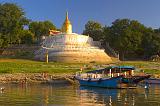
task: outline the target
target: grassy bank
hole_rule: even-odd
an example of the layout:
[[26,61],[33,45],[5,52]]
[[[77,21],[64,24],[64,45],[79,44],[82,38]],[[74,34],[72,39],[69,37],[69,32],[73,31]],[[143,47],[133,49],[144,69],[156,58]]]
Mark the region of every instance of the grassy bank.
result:
[[[52,62],[48,63],[48,64],[44,62],[40,62],[31,60],[21,59],[14,59],[0,58],[0,73],[40,73],[44,72],[51,73],[75,73],[76,71],[80,71],[80,68],[84,66],[85,66],[87,70],[91,70],[96,68],[98,65],[98,69],[99,67],[104,67],[107,65],[98,64],[94,63],[90,64],[76,63],[60,63]],[[160,74],[160,62],[156,62],[140,61],[126,61],[122,62],[114,63],[117,65],[125,65],[134,66],[139,70],[143,70],[147,73],[156,74]]]
[[0,59],[0,73],[39,73],[43,72],[54,73],[72,73],[80,70],[80,67],[84,66],[82,65],[84,64],[76,64],[64,63],[60,63],[52,62],[48,63],[35,61],[23,59]]

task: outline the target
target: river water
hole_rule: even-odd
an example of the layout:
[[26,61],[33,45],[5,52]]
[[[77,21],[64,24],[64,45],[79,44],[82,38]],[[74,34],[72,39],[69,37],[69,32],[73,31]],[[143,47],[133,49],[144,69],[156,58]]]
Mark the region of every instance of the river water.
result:
[[160,106],[160,85],[151,85],[149,89],[144,89],[143,87],[139,87],[136,89],[106,89],[102,88],[86,87],[76,87],[69,85],[59,85],[61,84],[55,85],[44,85],[39,84],[31,85],[15,85],[7,84],[5,85],[0,85],[0,87],[5,87],[5,90],[0,92],[0,106]]

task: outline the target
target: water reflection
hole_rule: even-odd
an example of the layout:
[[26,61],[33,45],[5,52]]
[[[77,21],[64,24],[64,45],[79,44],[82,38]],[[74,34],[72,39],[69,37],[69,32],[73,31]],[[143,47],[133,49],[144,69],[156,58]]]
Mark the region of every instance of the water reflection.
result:
[[106,89],[102,88],[88,87],[80,87],[79,91],[82,92],[78,94],[81,96],[82,101],[84,101],[85,103],[86,99],[87,99],[91,101],[96,104],[109,104],[107,105],[112,106],[112,100],[116,100],[118,92],[118,90],[114,89]]
[[[86,95],[84,99],[85,102],[87,97],[88,100],[93,100],[94,103],[109,106],[139,106],[143,106],[147,105],[147,106],[151,105],[153,106],[153,104],[157,106],[160,105],[159,100],[160,100],[160,86],[153,86],[149,89],[140,88],[136,89],[106,89],[102,88],[88,87],[80,87],[80,91],[84,93],[82,95],[80,92],[80,96],[84,97],[84,95]],[[89,94],[92,94],[92,96],[89,96]],[[155,99],[159,99],[155,101]],[[158,96],[159,98],[157,98]]]
[[136,89],[107,89],[103,88],[87,87],[76,87],[68,85],[43,85],[37,84],[39,85],[0,85],[5,87],[5,91],[0,93],[0,105],[11,106],[17,105],[22,106],[76,106],[126,106],[146,106],[144,105],[151,106],[156,106],[160,105],[160,86],[153,86],[149,89],[140,88]]

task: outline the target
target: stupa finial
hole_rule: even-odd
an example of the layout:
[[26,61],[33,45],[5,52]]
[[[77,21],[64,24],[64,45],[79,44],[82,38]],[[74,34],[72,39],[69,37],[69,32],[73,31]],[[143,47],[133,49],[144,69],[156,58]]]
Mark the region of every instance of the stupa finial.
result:
[[66,34],[72,33],[72,25],[70,21],[69,22],[68,14],[68,10],[66,13],[66,18],[63,24],[62,29],[61,29],[63,33],[68,33]]
[[66,20],[68,20],[68,11],[66,11]]

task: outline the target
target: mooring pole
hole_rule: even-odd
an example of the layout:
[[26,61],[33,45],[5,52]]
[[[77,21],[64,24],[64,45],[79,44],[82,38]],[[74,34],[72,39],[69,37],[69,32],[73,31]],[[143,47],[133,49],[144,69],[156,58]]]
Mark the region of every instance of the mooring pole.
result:
[[46,63],[48,63],[48,49],[46,49]]

